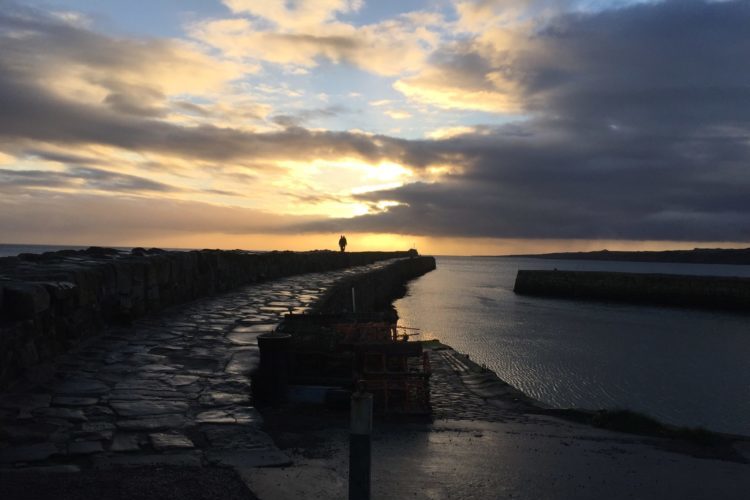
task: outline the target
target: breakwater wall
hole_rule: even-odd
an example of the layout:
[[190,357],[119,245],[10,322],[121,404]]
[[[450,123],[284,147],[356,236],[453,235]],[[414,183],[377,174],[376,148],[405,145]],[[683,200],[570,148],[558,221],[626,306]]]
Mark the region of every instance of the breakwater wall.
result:
[[368,252],[344,253],[327,251],[250,253],[241,251],[206,250],[182,252],[135,249],[129,253],[96,247],[85,250],[50,252],[43,254],[23,254],[17,257],[0,258],[0,388],[5,388],[40,364],[53,358],[84,338],[94,335],[108,324],[126,324],[136,318],[171,306],[259,281],[310,272],[318,272],[368,264],[381,260],[413,256],[416,252]]
[[610,272],[527,270],[519,270],[515,282],[514,291],[519,294],[579,299],[609,300],[647,304],[734,310],[750,312],[750,278]]
[[315,305],[314,312],[321,313],[334,313],[351,312],[353,296],[356,303],[356,312],[379,312],[392,310],[392,302],[406,293],[406,285],[408,281],[434,270],[437,266],[434,257],[428,256],[416,256],[412,258],[400,260],[384,268],[343,280],[332,287],[326,295]]

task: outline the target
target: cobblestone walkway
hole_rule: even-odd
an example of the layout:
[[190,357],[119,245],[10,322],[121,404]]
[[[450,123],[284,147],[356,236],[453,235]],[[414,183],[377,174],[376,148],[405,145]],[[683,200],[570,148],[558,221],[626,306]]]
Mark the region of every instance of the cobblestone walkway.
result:
[[112,328],[58,359],[54,376],[45,383],[20,393],[0,395],[0,467],[44,466],[64,470],[150,464],[175,465],[269,465],[289,461],[260,429],[261,417],[251,404],[249,372],[258,365],[257,336],[274,328],[286,312],[305,312],[335,282],[345,277],[387,266],[389,261],[369,265],[340,271],[302,275],[250,286],[224,295],[203,299],[136,322],[131,328]]
[[468,374],[472,369],[466,356],[450,349],[432,350],[430,354],[432,373],[430,380],[430,395],[433,417],[437,419],[472,420],[500,422],[519,419],[517,413],[511,413],[490,404],[483,398],[468,389],[462,379],[462,375]]

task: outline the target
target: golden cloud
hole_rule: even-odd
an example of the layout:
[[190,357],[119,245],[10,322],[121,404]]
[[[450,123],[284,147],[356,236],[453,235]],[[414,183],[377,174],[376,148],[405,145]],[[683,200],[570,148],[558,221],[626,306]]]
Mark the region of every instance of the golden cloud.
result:
[[383,112],[391,118],[395,120],[402,120],[407,119],[412,117],[411,113],[405,111],[397,110],[387,110]]
[[394,84],[394,88],[413,100],[445,109],[461,109],[500,113],[517,113],[523,110],[522,102],[520,98],[520,91],[510,82],[488,80],[487,85],[483,88],[473,88],[465,86],[465,82],[459,81],[452,81],[446,78],[447,74],[435,69],[430,69],[414,77],[399,80]]
[[334,21],[299,24],[284,24],[272,30],[260,22],[244,18],[215,20],[196,24],[190,27],[190,34],[194,39],[218,49],[226,56],[237,59],[262,61],[300,68],[309,68],[317,65],[320,58],[337,63],[348,63],[375,74],[392,76],[416,70],[424,64],[429,53],[439,41],[439,34],[430,28],[417,24],[414,17],[403,16],[399,18],[368,25],[360,26]]
[[455,137],[462,135],[474,133],[477,131],[476,127],[462,126],[455,126],[451,127],[442,127],[431,131],[426,134],[427,138],[435,140],[440,140],[447,139]]

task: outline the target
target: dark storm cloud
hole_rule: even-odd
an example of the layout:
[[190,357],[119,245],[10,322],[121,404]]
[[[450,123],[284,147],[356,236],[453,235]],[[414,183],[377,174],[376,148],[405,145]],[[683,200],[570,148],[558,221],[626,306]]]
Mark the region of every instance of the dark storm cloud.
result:
[[61,163],[68,164],[91,165],[99,163],[99,160],[92,158],[78,155],[55,152],[32,148],[23,151],[24,156]]
[[524,122],[435,142],[434,149],[458,153],[468,163],[465,172],[432,184],[411,184],[395,190],[360,195],[364,201],[392,200],[403,204],[386,211],[349,220],[323,221],[305,229],[388,231],[428,235],[527,238],[573,238],[750,241],[750,63],[750,1],[713,3],[689,0],[678,0],[589,14],[563,15],[509,49],[510,53],[488,53],[485,47],[470,54],[464,46],[450,57],[441,55],[437,63],[451,66],[445,77],[460,73],[465,86],[481,80],[492,67],[520,87],[521,98],[532,115]]
[[144,178],[95,168],[78,166],[68,166],[65,171],[23,170],[0,169],[0,190],[11,192],[16,189],[31,188],[79,188],[118,192],[139,192],[144,191],[161,192],[180,191],[170,186]]
[[154,104],[163,101],[165,97],[162,93],[152,89],[132,86],[112,85],[110,87],[122,87],[117,91],[112,91],[104,98],[104,103],[110,106],[112,110],[119,113],[145,117],[158,117],[165,114],[165,107]]
[[68,169],[70,177],[82,180],[90,188],[112,191],[163,191],[161,192],[175,191],[176,189],[166,184],[157,182],[137,176],[118,173],[99,169],[84,167],[74,167]]

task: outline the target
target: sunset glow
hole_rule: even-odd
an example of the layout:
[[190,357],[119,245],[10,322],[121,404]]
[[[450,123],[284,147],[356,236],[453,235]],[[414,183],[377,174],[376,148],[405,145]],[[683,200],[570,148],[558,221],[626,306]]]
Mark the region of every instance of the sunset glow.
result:
[[[230,0],[129,2],[69,0],[0,2],[0,233],[3,243],[286,249],[333,248],[340,233],[348,234],[351,249],[410,249],[443,254],[483,254],[608,248],[643,249],[744,245],[750,240],[748,92],[746,28],[750,13],[747,2],[602,0],[569,2],[456,0],[389,2],[335,0],[290,2]],[[721,19],[737,21],[713,27]]]

